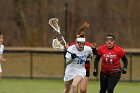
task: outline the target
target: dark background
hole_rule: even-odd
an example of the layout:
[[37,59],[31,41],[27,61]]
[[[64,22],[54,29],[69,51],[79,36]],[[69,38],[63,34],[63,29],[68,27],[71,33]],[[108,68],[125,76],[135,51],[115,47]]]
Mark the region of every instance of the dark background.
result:
[[115,34],[116,38],[116,43],[118,43],[121,47],[126,48],[140,48],[140,42],[139,44],[140,34],[140,0],[0,0],[0,30],[4,32],[5,35],[4,39],[5,37],[4,45],[8,47],[51,47],[51,43],[53,38],[57,37],[57,33],[52,31],[48,24],[49,19],[55,17],[59,19],[59,24],[61,28],[61,32],[69,44],[70,43],[74,41],[74,37],[80,25],[84,23],[85,21],[89,23],[91,25],[86,33],[88,40],[88,41],[97,43],[97,47],[105,42],[105,35],[110,32]]

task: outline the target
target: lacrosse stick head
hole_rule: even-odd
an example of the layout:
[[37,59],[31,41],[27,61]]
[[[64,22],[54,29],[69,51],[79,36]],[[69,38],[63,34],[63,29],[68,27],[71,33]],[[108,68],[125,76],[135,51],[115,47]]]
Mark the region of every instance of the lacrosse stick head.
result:
[[58,32],[60,35],[60,28],[58,24],[58,19],[56,18],[52,18],[50,19],[48,24],[54,29],[54,31]]
[[52,47],[55,49],[59,49],[63,50],[64,48],[64,47],[60,42],[58,39],[53,39],[52,43]]

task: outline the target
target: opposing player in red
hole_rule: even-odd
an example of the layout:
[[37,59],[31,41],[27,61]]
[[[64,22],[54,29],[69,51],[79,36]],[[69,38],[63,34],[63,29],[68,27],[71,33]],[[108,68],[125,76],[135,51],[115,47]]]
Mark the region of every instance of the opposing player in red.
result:
[[[114,89],[118,82],[121,76],[121,71],[122,73],[122,74],[126,74],[127,72],[128,61],[125,55],[125,53],[123,49],[118,46],[119,45],[114,44],[115,36],[112,34],[107,34],[106,37],[106,44],[103,45],[99,47],[97,51],[97,55],[94,61],[94,70],[93,74],[96,78],[97,77],[98,71],[98,64],[101,57],[102,59],[100,75],[100,93],[106,93],[107,90],[107,93],[113,93]],[[123,62],[123,66],[121,66],[120,60],[121,58]]]

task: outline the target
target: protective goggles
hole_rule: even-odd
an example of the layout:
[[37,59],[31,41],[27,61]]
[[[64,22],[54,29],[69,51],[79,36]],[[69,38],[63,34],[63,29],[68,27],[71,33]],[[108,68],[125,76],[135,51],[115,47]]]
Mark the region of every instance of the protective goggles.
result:
[[113,42],[114,40],[114,38],[112,37],[106,37],[106,42]]

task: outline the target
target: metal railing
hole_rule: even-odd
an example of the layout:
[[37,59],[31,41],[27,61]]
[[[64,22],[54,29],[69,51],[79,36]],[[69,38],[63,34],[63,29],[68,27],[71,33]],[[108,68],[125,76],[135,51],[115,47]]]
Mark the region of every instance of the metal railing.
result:
[[[51,56],[56,55],[61,55],[63,56],[64,52],[59,50],[55,50],[51,48],[23,48],[25,49],[19,48],[13,48],[15,49],[11,48],[7,48],[9,49],[5,49],[4,52],[5,53],[7,54],[12,53],[17,53],[21,54],[24,53],[28,53],[29,55],[30,67],[29,74],[30,72],[29,78],[33,78],[36,77],[32,74],[34,74],[33,68],[34,70],[34,65],[33,67],[34,61],[34,54],[44,54],[53,55]],[[128,57],[129,62],[129,66],[128,70],[129,74],[127,78],[129,78],[126,80],[131,81],[140,81],[140,78],[136,79],[132,78],[136,76],[134,75],[133,74],[135,69],[133,68],[137,66],[137,64],[134,64],[134,62],[135,61],[139,61],[140,59],[140,58],[136,56],[139,56],[140,56],[140,52],[136,50],[137,51],[131,51],[133,50],[128,51],[127,49],[126,54],[127,58]],[[64,57],[59,58],[53,58],[55,59],[63,59],[63,60],[60,61],[63,61],[61,64],[62,65],[64,65],[63,68],[60,69],[63,69],[63,73],[59,76],[57,77],[57,74],[56,77],[57,78],[62,78],[64,73],[65,65],[65,64],[62,64],[63,63],[64,63],[64,59]],[[133,60],[135,59],[135,57],[139,58],[137,59],[139,60]],[[51,77],[51,76],[50,74],[49,78],[53,78],[55,77]],[[136,69],[137,69],[138,72],[139,69],[138,70],[139,65]],[[50,63],[50,61],[47,63],[46,64]],[[138,76],[139,78],[140,74]],[[9,75],[5,76],[8,77],[8,76]],[[140,71],[139,72],[137,73],[140,73]],[[135,63],[138,63],[136,62],[135,62]],[[53,63],[52,65],[54,65]],[[52,69],[53,71],[53,68]]]

